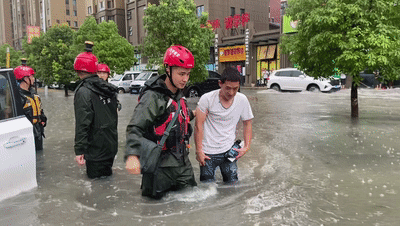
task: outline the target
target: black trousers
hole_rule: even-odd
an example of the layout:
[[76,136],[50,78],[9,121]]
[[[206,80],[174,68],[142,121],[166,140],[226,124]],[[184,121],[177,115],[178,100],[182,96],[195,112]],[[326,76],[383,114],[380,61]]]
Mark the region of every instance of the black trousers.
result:
[[87,172],[88,177],[92,179],[104,176],[111,176],[112,174],[112,168],[114,160],[114,158],[110,158],[112,159],[109,159],[101,161],[90,161],[86,160],[86,164]]

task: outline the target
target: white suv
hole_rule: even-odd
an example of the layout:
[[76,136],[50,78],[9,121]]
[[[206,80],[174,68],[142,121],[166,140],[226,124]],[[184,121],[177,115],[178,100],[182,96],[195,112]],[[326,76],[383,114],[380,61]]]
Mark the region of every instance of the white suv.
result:
[[36,156],[33,131],[33,127],[30,121],[24,116],[22,102],[12,69],[0,69],[0,145],[0,200],[15,196],[21,192],[29,190],[37,186],[36,173]]
[[295,68],[286,68],[284,69],[276,70],[269,76],[268,80],[267,89],[273,89],[278,91],[282,90],[299,91],[307,90],[308,91],[320,91],[327,92],[335,90],[340,88],[340,84],[335,80],[331,80],[324,78],[319,79],[315,79],[307,75],[301,71]]

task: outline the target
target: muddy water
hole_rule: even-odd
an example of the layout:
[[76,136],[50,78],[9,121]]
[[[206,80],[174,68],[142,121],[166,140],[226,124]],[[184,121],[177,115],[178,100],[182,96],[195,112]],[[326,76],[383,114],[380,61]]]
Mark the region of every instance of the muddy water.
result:
[[[159,202],[141,197],[140,188],[141,176],[129,175],[124,169],[123,156],[126,126],[132,115],[137,96],[128,94],[118,95],[123,107],[119,115],[119,151],[114,166],[114,175],[108,179],[90,180],[85,176],[85,169],[75,164],[73,150],[74,134],[73,95],[65,98],[63,91],[50,90],[47,96],[40,90],[45,111],[49,119],[43,153],[37,154],[37,168],[38,188],[0,202],[0,225],[397,225],[400,219],[397,214],[400,207],[399,193],[400,155],[400,90],[379,90],[359,89],[360,118],[357,124],[350,119],[350,91],[345,89],[335,93],[282,93],[269,90],[253,89],[243,89],[243,93],[248,96],[254,113],[252,149],[238,163],[240,184],[233,186],[222,185],[220,175],[214,184],[201,184],[197,187],[169,194]],[[190,157],[198,181],[199,169],[193,151]],[[189,106],[195,109],[198,99],[189,99]],[[237,137],[242,138],[241,126]]]

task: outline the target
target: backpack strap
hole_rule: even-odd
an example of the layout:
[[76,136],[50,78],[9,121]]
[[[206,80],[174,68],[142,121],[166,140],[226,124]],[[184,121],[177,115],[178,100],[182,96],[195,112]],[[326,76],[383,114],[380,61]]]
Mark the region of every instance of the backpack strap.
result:
[[181,108],[180,101],[179,99],[178,104],[178,108],[175,114],[173,119],[172,119],[168,125],[160,142],[160,146],[163,147],[165,142],[167,139],[169,135],[169,133],[180,113]]

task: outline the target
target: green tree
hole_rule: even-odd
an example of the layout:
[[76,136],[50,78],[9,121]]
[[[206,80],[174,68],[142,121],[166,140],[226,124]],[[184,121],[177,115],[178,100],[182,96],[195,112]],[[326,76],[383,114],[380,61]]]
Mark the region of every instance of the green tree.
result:
[[25,51],[28,56],[28,63],[36,72],[36,77],[42,80],[47,85],[55,83],[60,85],[64,85],[65,93],[66,97],[68,94],[68,86],[70,82],[79,79],[73,69],[73,63],[75,58],[78,53],[76,49],[73,47],[73,43],[75,35],[75,31],[70,28],[67,24],[63,24],[59,25],[55,24],[46,33],[42,33],[40,37],[33,39],[31,44],[29,44],[25,41],[23,45]]
[[106,63],[110,68],[114,72],[121,74],[125,71],[130,69],[134,64],[137,60],[134,56],[134,47],[123,37],[118,34],[118,29],[116,24],[112,21],[106,22],[104,21],[98,25],[93,17],[88,17],[82,25],[77,33],[75,41],[76,48],[83,51],[85,41],[92,41],[94,44],[93,50],[93,54],[97,56],[100,63]]
[[9,48],[10,54],[10,67],[13,68],[20,65],[21,64],[21,60],[22,54],[20,51],[16,51],[14,48],[7,44],[2,44],[4,45],[0,46],[0,67],[6,67],[6,60],[7,52],[7,48]]
[[210,49],[214,35],[212,31],[208,26],[201,26],[207,24],[208,14],[204,13],[199,19],[196,15],[196,6],[192,0],[162,0],[159,5],[155,5],[149,4],[146,10],[144,20],[145,29],[147,33],[141,48],[143,55],[148,57],[150,66],[157,65],[162,66],[163,55],[169,46],[176,44],[185,46],[193,53],[195,60],[195,66],[192,71],[190,79],[192,82],[203,81],[208,75],[205,66],[209,60]]
[[358,118],[358,98],[357,89],[361,81],[360,72],[366,69],[373,70],[382,70],[381,74],[388,79],[399,79],[398,69],[400,64],[399,57],[399,38],[400,32],[398,23],[400,14],[399,6],[395,5],[393,0],[377,0],[373,1],[357,0],[289,0],[289,7],[286,12],[294,20],[298,20],[298,34],[287,35],[282,38],[282,50],[289,55],[290,60],[311,76],[317,78],[322,77],[329,78],[336,67],[352,79],[351,96],[351,114],[352,118]]

